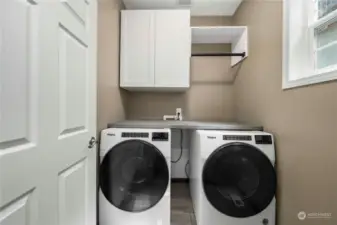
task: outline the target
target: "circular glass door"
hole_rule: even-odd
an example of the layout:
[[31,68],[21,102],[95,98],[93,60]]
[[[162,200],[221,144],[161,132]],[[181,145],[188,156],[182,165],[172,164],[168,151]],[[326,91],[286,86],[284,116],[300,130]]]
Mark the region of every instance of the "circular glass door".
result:
[[100,187],[104,195],[109,202],[116,207],[122,210],[130,212],[139,212],[144,211],[152,207],[158,203],[164,195],[168,186],[170,177],[167,163],[164,156],[156,147],[149,143],[138,140],[130,140],[121,143],[113,147],[105,156],[100,166],[99,179]]
[[253,146],[242,143],[232,143],[234,144],[225,145],[214,151],[206,161],[204,166],[202,175],[204,192],[208,200],[212,206],[222,213],[232,217],[244,218],[256,215],[265,209],[270,203],[275,196],[276,186],[276,174],[273,166],[265,154]]

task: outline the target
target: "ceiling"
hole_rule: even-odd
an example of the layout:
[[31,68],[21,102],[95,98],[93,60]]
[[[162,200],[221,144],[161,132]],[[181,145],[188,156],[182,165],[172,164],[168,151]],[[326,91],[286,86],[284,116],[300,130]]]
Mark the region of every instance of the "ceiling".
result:
[[239,5],[241,4],[242,0],[123,0],[124,4],[127,9],[191,9],[191,14],[194,16],[232,16],[235,12]]

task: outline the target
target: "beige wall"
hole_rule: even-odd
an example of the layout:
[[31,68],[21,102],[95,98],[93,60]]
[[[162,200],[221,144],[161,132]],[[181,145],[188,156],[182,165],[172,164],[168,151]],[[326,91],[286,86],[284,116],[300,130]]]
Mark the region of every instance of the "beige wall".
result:
[[[249,25],[249,57],[243,62],[235,83],[235,112],[238,120],[247,122],[258,123],[264,126],[266,130],[275,134],[277,145],[278,199],[278,225],[337,225],[337,103],[337,83],[334,82],[282,91],[281,85],[282,73],[282,1],[271,1],[252,0],[242,3],[233,20],[233,25]],[[298,220],[297,215],[298,211],[313,212],[328,212],[332,213],[333,218],[328,220],[318,219],[307,219],[303,221]]]
[[120,0],[99,0],[98,3],[98,82],[98,87],[97,94],[98,106],[97,117],[98,131],[105,128],[109,122],[113,122],[125,119],[125,109],[126,95],[127,93],[119,88],[119,60],[120,18],[120,14],[119,10],[123,7]]
[[205,17],[207,16],[193,16],[195,17],[191,17],[191,26],[222,26],[231,25],[232,21],[232,19],[231,17],[217,16]]
[[[130,92],[128,96],[127,107],[127,115],[128,119],[162,119],[163,115],[171,114],[175,114],[175,108],[182,108],[185,119],[211,121],[224,121],[233,120],[234,116],[233,111],[233,85],[229,84],[232,79],[231,71],[229,71],[230,65],[230,57],[193,57],[191,60],[191,87],[186,93],[150,93]],[[192,17],[191,22],[192,26],[206,26],[227,25],[231,23],[231,19],[224,17]],[[224,51],[228,50],[228,46],[224,45],[218,45],[208,46],[198,45],[193,47],[193,52],[197,52]]]
[[230,58],[218,57],[196,57],[192,59],[191,66],[191,87],[186,93],[152,93],[130,92],[128,98],[127,107],[128,119],[162,119],[163,115],[175,115],[175,108],[182,108],[185,119],[209,121],[218,121],[231,120],[234,118],[233,109],[233,85],[227,82],[231,80],[229,70]]

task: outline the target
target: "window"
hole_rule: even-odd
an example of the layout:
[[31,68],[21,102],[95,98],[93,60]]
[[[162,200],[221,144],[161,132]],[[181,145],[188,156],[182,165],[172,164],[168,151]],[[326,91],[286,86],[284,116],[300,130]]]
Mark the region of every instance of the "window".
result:
[[284,35],[283,64],[283,88],[289,88],[323,82],[337,79],[337,0],[284,0]]

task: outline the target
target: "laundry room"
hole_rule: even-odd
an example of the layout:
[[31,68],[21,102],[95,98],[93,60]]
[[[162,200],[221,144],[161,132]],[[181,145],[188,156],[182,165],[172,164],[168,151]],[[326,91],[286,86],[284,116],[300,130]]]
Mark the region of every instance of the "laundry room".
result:
[[2,0],[0,10],[0,225],[285,225],[337,225],[337,220],[337,126],[337,0],[66,0],[56,1],[34,0]]
[[[100,129],[104,129],[108,123],[114,123],[127,120],[149,121],[154,120],[162,120],[165,115],[176,115],[176,109],[181,109],[183,121],[238,122],[262,126],[265,132],[272,133],[275,141],[275,169],[277,176],[276,202],[274,220],[265,215],[251,216],[247,223],[228,220],[212,215],[220,220],[211,224],[275,224],[281,225],[292,224],[336,224],[337,196],[333,194],[337,184],[336,178],[329,178],[325,175],[336,171],[336,140],[337,126],[335,118],[337,106],[333,96],[337,95],[336,83],[332,81],[321,84],[305,83],[292,87],[286,87],[283,74],[284,48],[283,42],[284,36],[283,1],[242,1],[232,15],[196,15],[192,13],[190,22],[191,30],[190,87],[184,92],[147,90],[127,90],[120,87],[120,67],[119,54],[121,50],[119,44],[124,37],[121,25],[120,10],[127,10],[129,5],[134,11],[138,6],[130,0],[122,4],[117,1],[101,2],[99,8],[101,13],[98,22],[98,51],[99,55],[98,66],[99,71],[98,78],[98,122]],[[190,163],[190,151],[195,151],[190,147],[191,129],[172,129],[171,176],[171,224],[210,224],[206,222],[196,222],[194,211],[190,198],[189,181]],[[247,27],[246,49],[239,49],[237,53],[246,52],[243,60],[232,66],[232,57],[241,60],[240,56],[225,55],[224,53],[232,53],[233,44],[229,42],[221,43],[221,31],[214,33],[219,36],[212,37],[211,27]],[[330,218],[307,219],[303,221],[298,218],[299,212],[326,213]],[[197,37],[198,28],[210,28],[206,33]],[[210,43],[203,43],[203,39],[210,38]],[[177,64],[167,62],[169,67],[173,67]],[[153,9],[161,9],[159,2]],[[168,46],[174,45],[168,41],[164,44]]]

